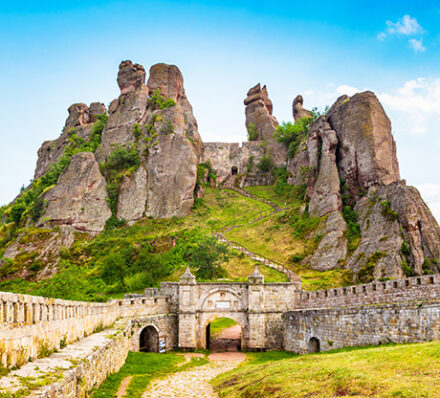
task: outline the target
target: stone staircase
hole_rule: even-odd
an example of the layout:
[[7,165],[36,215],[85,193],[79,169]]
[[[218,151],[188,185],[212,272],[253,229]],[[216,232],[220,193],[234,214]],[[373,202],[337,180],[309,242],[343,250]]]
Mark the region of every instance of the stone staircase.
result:
[[281,263],[257,253],[251,251],[239,243],[234,241],[228,240],[223,234],[236,228],[254,224],[264,218],[282,211],[287,210],[287,208],[282,208],[275,204],[252,194],[245,190],[236,187],[232,188],[229,187],[224,189],[230,189],[244,196],[264,203],[272,207],[272,209],[262,211],[248,218],[238,220],[233,223],[223,226],[218,232],[214,232],[213,235],[221,242],[226,244],[230,247],[239,251],[253,260],[258,262],[268,267],[283,273],[288,277],[290,282],[301,282],[300,277]]

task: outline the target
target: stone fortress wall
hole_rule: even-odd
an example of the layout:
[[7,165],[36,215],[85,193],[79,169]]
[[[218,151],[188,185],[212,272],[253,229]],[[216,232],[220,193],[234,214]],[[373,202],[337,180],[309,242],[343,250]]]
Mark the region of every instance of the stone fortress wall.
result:
[[0,357],[2,366],[12,366],[22,363],[27,362],[29,358],[35,359],[43,348],[47,350],[59,349],[62,341],[67,344],[91,334],[98,329],[108,327],[120,318],[142,318],[157,314],[168,314],[170,308],[167,297],[140,297],[114,300],[104,303],[96,303],[72,301],[1,292],[0,297]]
[[297,309],[285,313],[284,346],[285,350],[303,353],[317,350],[316,343],[319,350],[327,350],[349,346],[372,345],[387,343],[421,342],[440,338],[440,274],[434,274],[382,282],[378,281],[366,284],[314,292],[301,292]]
[[[262,275],[256,269],[247,282],[227,283],[197,283],[188,269],[179,282],[165,282],[158,288],[149,288],[141,295],[128,295],[123,299],[99,303],[77,302],[0,292],[0,352],[3,366],[21,365],[37,356],[43,345],[49,350],[59,349],[62,341],[67,344],[79,340],[104,328],[123,325],[116,337],[101,342],[96,351],[90,353],[87,362],[71,369],[72,376],[45,388],[45,397],[67,396],[66,391],[77,391],[71,396],[82,396],[79,392],[100,384],[108,373],[116,371],[121,367],[129,350],[137,351],[141,349],[142,334],[148,328],[154,328],[158,339],[166,342],[165,350],[206,348],[207,326],[217,317],[227,317],[238,321],[242,331],[242,348],[250,350],[283,349],[301,353],[359,345],[370,345],[394,342],[420,342],[440,338],[440,275],[436,274],[313,292],[302,291],[300,282],[278,283],[265,283]],[[80,379],[85,381],[83,385],[79,384]]]

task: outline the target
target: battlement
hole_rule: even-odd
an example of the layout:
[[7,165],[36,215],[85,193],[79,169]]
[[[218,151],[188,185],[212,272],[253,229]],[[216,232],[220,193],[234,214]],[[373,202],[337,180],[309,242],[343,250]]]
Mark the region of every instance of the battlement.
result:
[[411,277],[403,279],[384,281],[383,282],[377,281],[366,284],[311,292],[301,291],[298,308],[322,308],[387,303],[393,303],[435,299],[440,298],[440,274],[434,274],[432,275],[427,275]]

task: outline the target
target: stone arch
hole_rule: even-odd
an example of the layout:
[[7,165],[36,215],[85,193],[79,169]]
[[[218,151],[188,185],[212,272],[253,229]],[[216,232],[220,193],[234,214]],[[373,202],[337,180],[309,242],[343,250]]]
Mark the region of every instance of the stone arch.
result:
[[230,286],[219,285],[210,288],[201,295],[196,305],[196,310],[198,318],[196,334],[197,346],[201,348],[206,348],[207,344],[207,327],[214,319],[223,317],[232,319],[240,325],[241,331],[241,347],[243,350],[246,346],[248,331],[247,318],[245,312],[247,305],[243,296],[239,290]]
[[139,337],[139,351],[147,352],[151,352],[158,353],[159,351],[159,332],[158,328],[153,325],[147,325],[140,330]]
[[131,342],[131,350],[135,352],[141,351],[141,335],[142,331],[148,327],[152,328],[156,331],[158,336],[160,336],[162,332],[161,329],[155,321],[150,319],[137,319],[132,321],[132,328],[131,335],[132,333]]
[[315,337],[311,337],[309,340],[308,345],[308,352],[311,353],[315,353],[320,352],[320,341],[319,339]]
[[236,166],[232,166],[231,171],[231,175],[237,175],[238,173],[238,168]]
[[233,288],[225,286],[217,286],[208,290],[201,295],[197,302],[196,307],[196,311],[201,311],[212,310],[212,308],[206,308],[209,307],[209,298],[214,296],[217,293],[224,293],[232,296],[236,299],[230,304],[234,306],[234,311],[241,311],[245,309],[247,305],[243,300],[239,291]]
[[228,318],[234,320],[239,325],[241,330],[240,337],[241,341],[240,342],[240,350],[245,350],[245,318],[243,314],[237,313],[213,313],[203,318],[203,322],[201,325],[201,330],[202,334],[201,338],[203,343],[202,348],[208,349],[207,343],[208,339],[207,333],[208,327],[213,320],[220,318]]

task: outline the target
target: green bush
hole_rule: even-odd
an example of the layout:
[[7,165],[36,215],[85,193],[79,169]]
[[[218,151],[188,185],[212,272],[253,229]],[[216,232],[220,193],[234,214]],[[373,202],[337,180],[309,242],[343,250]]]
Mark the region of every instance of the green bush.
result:
[[130,169],[130,168],[137,169],[140,164],[140,157],[136,146],[126,147],[118,145],[114,145],[111,152],[107,158],[105,164],[105,169],[107,173],[113,174]]
[[408,243],[404,241],[401,246],[401,253],[406,256],[410,256],[411,253],[411,249]]
[[247,130],[248,134],[248,141],[254,141],[258,140],[259,136],[256,126],[254,123],[249,123],[248,126]]
[[341,179],[341,198],[343,202],[344,207],[342,213],[344,219],[347,225],[347,229],[345,234],[347,241],[348,252],[351,253],[355,251],[360,241],[361,236],[361,232],[360,225],[358,222],[358,215],[356,211],[351,207],[352,199],[348,189],[348,185],[344,179]]
[[215,279],[226,276],[225,270],[221,267],[221,263],[229,259],[229,250],[227,246],[221,243],[219,243],[217,239],[213,237],[207,237],[190,248],[187,254],[188,256],[188,263],[191,267],[196,269],[196,276],[201,279],[207,280],[208,279]]
[[273,162],[270,156],[263,156],[260,160],[257,166],[260,171],[263,172],[270,172],[273,168],[274,167]]
[[297,152],[299,145],[308,137],[313,119],[305,116],[292,123],[290,122],[284,122],[277,127],[273,135],[275,139],[279,142],[284,144],[287,150],[287,154],[288,158],[293,158]]
[[389,221],[394,221],[398,220],[398,213],[391,208],[391,203],[389,199],[387,199],[380,202],[380,203],[382,207],[382,211],[381,212],[384,217]]
[[173,99],[169,98],[165,99],[165,97],[161,95],[161,90],[156,88],[153,92],[153,93],[149,99],[148,100],[148,105],[154,109],[165,109],[176,105],[176,103]]
[[368,283],[373,281],[374,279],[374,273],[376,265],[377,262],[382,258],[386,256],[385,252],[376,251],[368,258],[366,263],[359,271],[357,278],[358,283]]

